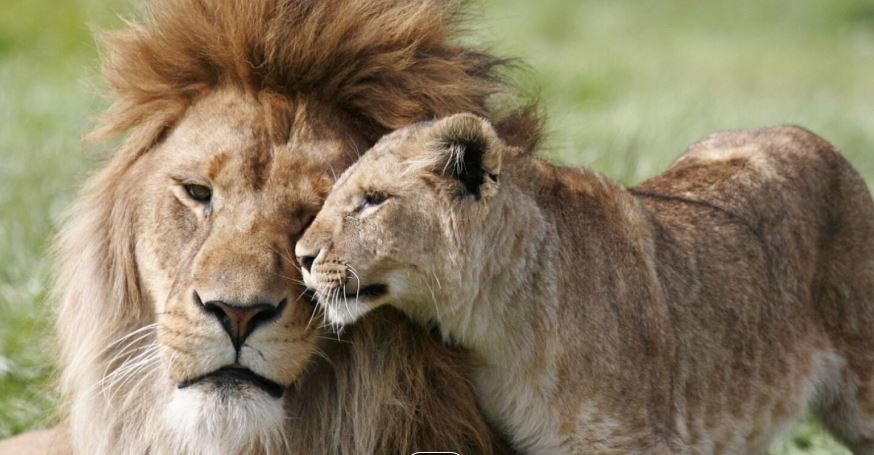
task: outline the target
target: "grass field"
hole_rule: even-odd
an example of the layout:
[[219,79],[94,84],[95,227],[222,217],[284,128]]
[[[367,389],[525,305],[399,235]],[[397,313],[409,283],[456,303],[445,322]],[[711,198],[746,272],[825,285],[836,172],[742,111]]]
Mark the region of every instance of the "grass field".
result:
[[[519,57],[530,69],[517,75],[522,87],[539,94],[550,119],[546,154],[559,163],[591,166],[631,185],[663,169],[685,146],[714,130],[791,123],[801,124],[830,139],[874,184],[874,4],[867,0],[739,0],[728,2],[665,0],[659,2],[556,0],[490,0],[476,8],[478,36],[502,55]],[[45,250],[60,216],[88,169],[94,166],[93,154],[80,145],[79,138],[105,103],[96,96],[100,84],[96,74],[96,52],[90,29],[118,26],[118,14],[129,14],[136,6],[116,0],[5,0],[0,12],[0,438],[49,423],[56,398],[51,390],[53,353],[46,291],[51,272]],[[825,435],[811,419],[799,423],[772,449],[774,454],[848,454]]]

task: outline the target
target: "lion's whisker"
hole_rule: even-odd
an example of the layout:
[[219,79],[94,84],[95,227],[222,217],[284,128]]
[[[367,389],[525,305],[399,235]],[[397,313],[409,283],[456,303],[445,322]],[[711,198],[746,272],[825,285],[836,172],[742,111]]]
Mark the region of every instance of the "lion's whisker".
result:
[[275,276],[288,280],[297,284],[303,284],[303,281],[286,275],[271,271],[270,273]]
[[[158,370],[156,369],[145,369],[139,380],[133,384],[130,390],[139,390],[140,386],[146,381],[150,379],[157,374]],[[123,402],[123,407],[129,408],[133,400],[140,400],[141,398],[139,394],[128,393]]]
[[99,389],[103,395],[107,403],[111,406],[114,401],[115,392],[109,393],[110,390],[115,389],[116,391],[128,381],[124,378],[129,378],[159,358],[160,349],[156,343],[151,345],[141,346],[130,352],[142,351],[125,361],[122,366],[105,375],[96,383],[91,388],[96,390]]
[[287,253],[284,253],[284,252],[277,249],[270,245],[265,245],[274,252],[278,254],[284,259],[290,263],[294,265],[296,261]]
[[[112,343],[99,354],[105,352],[114,345],[136,334],[140,334],[122,346],[119,350],[106,360],[106,365],[99,381],[91,387],[99,387],[100,384],[131,360],[132,359],[123,360],[121,359],[143,349],[147,349],[154,345],[138,346],[134,346],[154,333],[146,329],[154,329],[158,324],[150,324],[121,337]],[[109,370],[116,362],[122,360],[122,364],[114,371],[110,373]],[[136,358],[139,354],[131,358]]]
[[[439,310],[439,305],[437,304],[437,300],[433,290],[428,279],[425,279],[424,282],[430,294],[432,303],[433,304],[438,321],[442,321],[442,319]],[[431,274],[436,280],[436,276],[432,270]]]
[[107,384],[111,384],[127,375],[131,370],[135,370],[142,363],[154,356],[157,356],[159,349],[159,345],[151,345],[143,347],[141,352],[132,357],[121,366],[105,377],[102,380],[107,382]]
[[332,164],[328,163],[327,167],[330,172],[331,172],[333,181],[336,181],[338,176]]
[[314,348],[313,353],[313,355],[315,355],[326,361],[333,369],[335,367],[332,360],[320,349],[318,348]]
[[110,348],[116,344],[130,337],[142,332],[157,328],[158,324],[157,322],[148,324],[132,331],[127,334],[108,344],[106,349]]
[[160,357],[157,352],[151,352],[150,354],[138,359],[136,363],[131,364],[125,372],[112,380],[107,386],[109,388],[117,391],[124,388],[124,386],[137,377],[138,373],[145,368],[151,365],[151,364]]
[[149,332],[144,335],[129,343],[125,344],[125,346],[129,346],[130,344],[134,343],[151,334],[150,330],[156,329],[158,325],[157,323],[151,323],[136,329],[120,337],[109,343],[101,350],[92,356],[92,360],[110,350],[117,345],[135,336],[144,334],[142,332]]

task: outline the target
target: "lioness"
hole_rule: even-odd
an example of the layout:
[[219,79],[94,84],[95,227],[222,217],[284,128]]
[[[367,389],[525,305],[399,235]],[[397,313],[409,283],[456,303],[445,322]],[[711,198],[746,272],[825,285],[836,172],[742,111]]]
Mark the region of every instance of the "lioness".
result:
[[346,325],[383,304],[398,307],[423,324],[436,323],[446,338],[470,349],[483,360],[475,375],[476,392],[487,416],[504,429],[518,449],[531,453],[656,453],[763,454],[775,433],[811,406],[833,434],[858,454],[874,454],[874,205],[863,180],[832,146],[808,131],[795,127],[718,133],[694,145],[662,175],[629,190],[592,171],[558,168],[503,143],[486,120],[465,113],[437,121],[418,124],[388,135],[340,177],[319,214],[295,247],[306,283],[316,292],[329,320]]

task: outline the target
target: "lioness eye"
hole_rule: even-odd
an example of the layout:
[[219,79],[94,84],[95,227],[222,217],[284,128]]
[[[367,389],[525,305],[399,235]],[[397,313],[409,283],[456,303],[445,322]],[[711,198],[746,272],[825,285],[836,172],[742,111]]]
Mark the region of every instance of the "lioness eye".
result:
[[363,200],[363,206],[376,206],[381,204],[388,199],[388,195],[384,193],[376,192],[366,193]]
[[212,193],[210,188],[202,185],[192,184],[185,184],[184,187],[189,196],[196,201],[205,203],[210,201]]

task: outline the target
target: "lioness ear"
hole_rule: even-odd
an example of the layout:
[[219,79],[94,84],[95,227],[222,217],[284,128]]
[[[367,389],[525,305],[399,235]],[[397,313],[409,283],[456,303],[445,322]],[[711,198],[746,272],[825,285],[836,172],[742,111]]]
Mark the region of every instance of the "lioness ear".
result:
[[433,127],[430,136],[429,151],[434,154],[435,171],[459,179],[468,193],[473,195],[478,200],[483,196],[489,196],[497,190],[498,176],[500,172],[502,144],[491,124],[486,120],[472,114],[464,113],[455,115],[439,120]]

